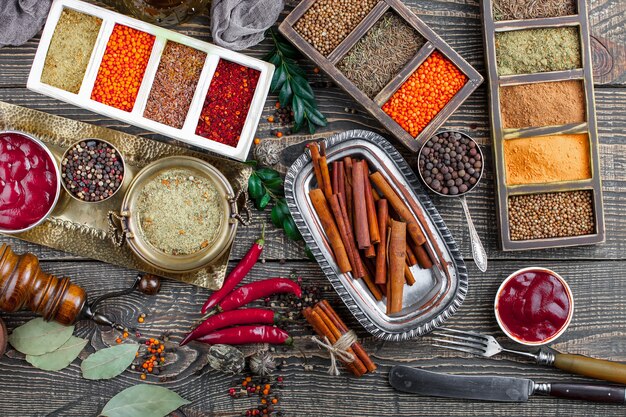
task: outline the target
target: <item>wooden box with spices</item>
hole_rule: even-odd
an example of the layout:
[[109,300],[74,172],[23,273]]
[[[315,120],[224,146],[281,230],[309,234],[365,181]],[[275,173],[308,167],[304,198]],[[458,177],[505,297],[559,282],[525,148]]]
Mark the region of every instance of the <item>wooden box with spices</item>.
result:
[[430,137],[482,82],[482,76],[409,9],[400,0],[353,0],[339,3],[331,0],[303,0],[279,26],[279,31],[358,102],[406,147],[415,152]]

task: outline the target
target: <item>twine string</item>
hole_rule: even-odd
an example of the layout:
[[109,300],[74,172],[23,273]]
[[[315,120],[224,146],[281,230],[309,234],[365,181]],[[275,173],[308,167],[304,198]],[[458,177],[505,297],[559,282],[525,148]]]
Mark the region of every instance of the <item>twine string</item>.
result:
[[334,344],[331,344],[329,340],[325,335],[322,341],[317,336],[312,336],[312,341],[316,343],[320,347],[325,349],[330,353],[331,364],[328,371],[328,374],[336,376],[340,374],[337,364],[337,358],[347,363],[351,363],[355,361],[354,355],[347,350],[358,340],[356,333],[352,330],[347,331],[349,332],[343,334]]

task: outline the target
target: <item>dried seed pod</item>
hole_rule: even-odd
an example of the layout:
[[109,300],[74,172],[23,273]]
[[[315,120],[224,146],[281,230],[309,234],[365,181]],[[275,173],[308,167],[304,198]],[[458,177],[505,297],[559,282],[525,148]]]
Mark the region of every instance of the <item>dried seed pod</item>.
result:
[[243,370],[245,366],[245,355],[238,349],[229,345],[217,344],[212,346],[211,347],[207,355],[209,365],[214,369],[224,373],[237,374]]
[[2,319],[0,319],[0,359],[4,354],[6,350],[8,337],[6,327]]
[[249,362],[250,370],[255,374],[261,376],[266,376],[272,374],[276,368],[276,364],[273,356],[267,349],[258,351],[250,357]]

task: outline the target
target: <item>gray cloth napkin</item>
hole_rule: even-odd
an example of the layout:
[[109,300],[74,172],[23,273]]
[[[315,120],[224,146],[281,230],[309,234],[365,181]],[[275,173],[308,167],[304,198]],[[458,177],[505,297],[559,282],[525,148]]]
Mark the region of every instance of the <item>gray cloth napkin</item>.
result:
[[51,5],[51,0],[0,0],[0,47],[11,45],[22,45],[37,34],[42,27]]
[[212,31],[213,41],[218,45],[234,50],[240,50],[248,48],[261,42],[264,38],[264,32],[276,22],[284,6],[284,0],[212,0]]

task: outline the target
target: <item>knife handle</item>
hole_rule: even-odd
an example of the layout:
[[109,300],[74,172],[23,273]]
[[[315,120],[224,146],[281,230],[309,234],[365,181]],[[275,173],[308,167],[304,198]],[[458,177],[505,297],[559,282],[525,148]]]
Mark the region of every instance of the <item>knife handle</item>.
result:
[[620,404],[626,404],[626,388],[616,386],[604,385],[581,384],[561,383],[553,383],[545,385],[549,385],[547,394],[554,397],[589,401],[598,402]]
[[568,372],[603,380],[622,384],[626,384],[626,364],[593,358],[581,355],[555,353],[554,367]]

